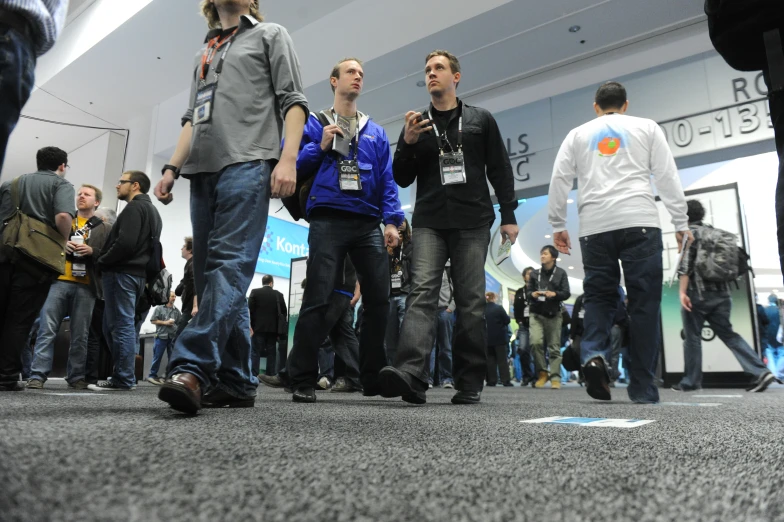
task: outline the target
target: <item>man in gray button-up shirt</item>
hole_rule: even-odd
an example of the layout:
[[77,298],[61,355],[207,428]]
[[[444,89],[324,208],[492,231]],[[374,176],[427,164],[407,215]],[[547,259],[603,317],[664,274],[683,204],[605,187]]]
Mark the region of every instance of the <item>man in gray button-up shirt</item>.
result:
[[[163,178],[154,191],[163,204],[171,202],[174,180],[180,173],[190,179],[194,250],[193,265],[199,311],[175,341],[169,373],[158,397],[180,411],[193,414],[203,407],[253,407],[258,380],[250,371],[249,313],[244,298],[251,281],[265,232],[270,197],[288,197],[296,187],[296,159],[308,110],[302,87],[298,60],[289,34],[282,26],[263,22],[256,0],[201,0],[202,11],[211,29],[194,63],[190,104],[183,118],[183,128],[175,152],[163,171]],[[285,147],[280,148],[285,121]],[[210,393],[202,398],[202,389],[211,388]]]

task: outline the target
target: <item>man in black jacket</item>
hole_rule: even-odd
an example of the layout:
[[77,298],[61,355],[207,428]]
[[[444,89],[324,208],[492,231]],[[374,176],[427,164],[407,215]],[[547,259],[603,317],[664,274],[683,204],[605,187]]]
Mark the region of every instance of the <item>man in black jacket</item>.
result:
[[177,325],[177,330],[174,339],[176,339],[184,329],[192,317],[197,311],[197,304],[195,296],[195,291],[193,265],[193,237],[187,236],[181,249],[181,257],[186,260],[183,277],[175,290],[175,295],[181,298],[182,303],[181,308],[181,315]]
[[146,268],[151,256],[155,239],[159,240],[162,228],[162,221],[149,196],[150,181],[145,173],[138,171],[124,172],[117,184],[117,199],[127,202],[111,231],[97,263],[102,273],[105,303],[104,318],[104,334],[111,349],[114,367],[111,380],[87,387],[94,391],[130,391],[135,384],[134,371],[137,335],[134,320],[136,307],[146,285]]
[[519,354],[522,373],[522,386],[526,386],[534,380],[535,376],[533,372],[530,339],[530,306],[526,294],[526,288],[531,275],[534,269],[531,267],[526,267],[522,272],[524,283],[523,287],[519,288],[515,294],[514,305],[514,316],[518,326],[517,334],[518,344],[518,356]]
[[248,300],[252,335],[252,375],[260,375],[260,359],[263,355],[267,360],[265,375],[277,375],[276,360],[276,345],[279,334],[278,327],[279,316],[283,315],[285,321],[287,317],[287,308],[283,294],[274,289],[274,278],[270,275],[264,275],[262,279],[263,286],[252,290]]
[[428,381],[425,360],[433,345],[434,334],[433,327],[442,275],[447,260],[451,259],[456,306],[459,311],[453,345],[455,387],[460,391],[451,399],[454,404],[478,404],[486,371],[486,331],[484,327],[484,268],[490,236],[490,227],[496,218],[487,181],[493,186],[500,208],[500,235],[503,240],[517,241],[518,229],[514,212],[517,206],[512,168],[496,121],[488,111],[467,105],[457,98],[456,90],[461,78],[459,59],[447,51],[437,50],[427,55],[424,73],[432,103],[425,115],[411,110],[405,115],[406,122],[398,141],[393,164],[394,181],[405,188],[417,181],[417,198],[412,224],[415,246],[412,261],[412,289],[407,301],[408,307],[401,331],[395,365],[381,371],[386,395],[403,397],[405,402],[424,404]]
[[488,386],[496,386],[499,376],[503,386],[512,386],[507,357],[509,345],[507,331],[510,319],[506,311],[496,303],[497,295],[493,292],[486,292],[486,309],[485,313],[487,334],[487,368],[486,381]]
[[[551,244],[541,249],[542,269],[533,271],[528,283],[527,297],[531,304],[530,333],[531,343],[537,375],[536,388],[544,388],[549,379],[553,389],[560,389],[561,383],[560,371],[561,363],[561,332],[563,320],[561,313],[561,303],[570,297],[570,289],[567,273],[556,265],[558,252]],[[545,357],[545,346],[549,355],[549,371],[548,373]]]

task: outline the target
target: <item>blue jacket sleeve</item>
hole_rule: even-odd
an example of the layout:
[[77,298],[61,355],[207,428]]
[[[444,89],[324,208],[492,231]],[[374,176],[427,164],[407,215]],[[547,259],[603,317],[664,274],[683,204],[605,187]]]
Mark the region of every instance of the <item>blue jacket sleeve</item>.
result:
[[297,174],[298,180],[307,179],[317,173],[327,153],[321,149],[321,143],[323,128],[316,115],[310,114],[304,129],[296,164]]
[[392,167],[392,160],[388,138],[383,128],[380,128],[380,139],[377,147],[378,169],[381,174],[381,178],[383,189],[381,208],[383,219],[385,225],[394,224],[397,228],[401,225],[405,217],[405,215],[401,208],[401,204],[399,199],[398,188],[393,176]]

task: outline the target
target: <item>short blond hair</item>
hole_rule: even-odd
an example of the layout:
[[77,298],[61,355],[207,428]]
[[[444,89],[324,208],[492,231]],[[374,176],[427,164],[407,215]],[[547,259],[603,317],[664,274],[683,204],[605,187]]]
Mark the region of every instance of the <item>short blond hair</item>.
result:
[[[202,15],[207,21],[209,29],[217,29],[222,27],[216,6],[209,0],[201,0],[200,9]],[[251,0],[250,11],[250,15],[255,18],[260,22],[264,21],[264,16],[260,13],[258,4],[260,0]]]
[[101,190],[97,187],[93,185],[84,183],[86,184],[82,184],[80,188],[88,188],[93,190],[94,192],[95,197],[97,205],[96,208],[97,209],[103,199],[103,194]]

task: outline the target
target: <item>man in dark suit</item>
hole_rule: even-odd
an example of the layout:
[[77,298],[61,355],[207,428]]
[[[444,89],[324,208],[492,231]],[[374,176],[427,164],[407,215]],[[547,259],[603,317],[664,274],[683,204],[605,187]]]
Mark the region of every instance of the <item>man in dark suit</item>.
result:
[[278,327],[279,315],[287,316],[287,308],[282,294],[274,289],[274,278],[270,275],[265,275],[262,279],[263,287],[252,290],[248,300],[251,327],[252,331],[252,369],[253,375],[258,375],[260,370],[260,359],[263,355],[267,360],[265,374],[270,375],[277,374],[276,361],[276,345],[279,334]]

